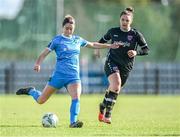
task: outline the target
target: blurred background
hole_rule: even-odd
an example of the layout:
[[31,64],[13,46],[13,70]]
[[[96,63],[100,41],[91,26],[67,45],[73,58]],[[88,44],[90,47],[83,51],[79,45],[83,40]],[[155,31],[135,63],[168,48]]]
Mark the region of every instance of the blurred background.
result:
[[[150,54],[147,56],[137,57],[135,66],[131,73],[126,85],[123,89],[123,93],[140,94],[180,94],[180,11],[180,0],[50,0],[0,0],[0,93],[5,94],[14,93],[18,88],[31,85],[36,87],[41,90],[42,90],[53,70],[55,62],[55,54],[52,54],[46,58],[42,65],[42,71],[39,73],[33,72],[33,63],[40,53],[48,44],[53,37],[61,32],[61,26],[63,18],[66,14],[70,14],[76,18],[76,27],[75,34],[79,35],[89,41],[97,41],[106,33],[109,28],[119,26],[119,16],[124,7],[133,6],[135,10],[134,21],[132,26],[143,33],[150,48]],[[80,57],[81,63],[81,74],[83,89],[83,93],[103,93],[108,84],[104,72],[103,67],[106,55],[108,51],[106,50],[101,50],[101,58],[97,59],[93,54],[94,50],[86,48],[82,48]],[[64,88],[60,92],[64,92]]]

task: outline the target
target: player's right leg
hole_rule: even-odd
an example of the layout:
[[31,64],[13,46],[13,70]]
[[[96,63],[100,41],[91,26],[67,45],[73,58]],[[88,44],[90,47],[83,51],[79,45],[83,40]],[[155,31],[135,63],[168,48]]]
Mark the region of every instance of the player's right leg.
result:
[[33,87],[24,87],[26,88],[21,88],[17,90],[16,95],[29,95],[32,96],[37,102],[37,100],[39,97],[40,95],[41,97],[41,92],[37,90]]
[[38,90],[37,90],[33,87],[22,88],[17,91],[16,94],[19,95],[28,95],[32,96],[37,103],[42,104],[47,101],[50,96],[58,89],[62,87],[63,83],[62,80],[60,80],[58,75],[53,75],[49,80],[46,86],[45,87],[42,92]]
[[[105,112],[106,104],[106,100],[104,99],[102,103],[99,104],[99,111],[98,120],[101,122],[103,122]],[[107,92],[106,90],[105,96],[107,96]]]
[[111,122],[111,114],[112,110],[117,98],[118,94],[120,90],[121,84],[121,78],[119,73],[119,69],[117,65],[112,62],[111,60],[107,60],[105,63],[104,69],[105,69],[106,76],[108,77],[109,85],[108,90],[106,92],[102,103],[100,103],[99,111],[98,120],[103,122],[108,123],[110,124]]
[[33,87],[24,87],[26,88],[21,88],[17,90],[16,95],[29,95],[29,91],[32,89],[36,89]]
[[121,86],[121,78],[119,73],[117,72],[115,73],[114,73],[110,75],[109,75],[108,79],[109,83],[108,92],[104,99],[106,100],[106,112],[104,116],[103,122],[110,124],[111,124],[111,115],[112,111],[117,99]]
[[50,96],[56,91],[56,89],[48,85],[46,85],[43,91],[44,92],[39,92],[41,91],[37,90],[33,87],[21,88],[17,90],[16,95],[28,95],[32,96],[37,103],[42,104],[47,101]]
[[42,104],[46,102],[49,98],[57,89],[51,86],[47,85],[46,85],[43,91],[39,97],[38,97],[36,101],[38,102],[36,103]]
[[113,107],[116,102],[117,97],[120,90],[121,82],[120,76],[118,72],[117,72],[115,73],[114,73],[110,75],[109,74],[108,81],[109,79],[109,84],[110,84],[108,88],[108,91],[106,91],[105,96],[102,103],[100,105],[100,111],[98,117],[99,121],[105,122],[106,123],[111,124],[111,115],[113,108]]

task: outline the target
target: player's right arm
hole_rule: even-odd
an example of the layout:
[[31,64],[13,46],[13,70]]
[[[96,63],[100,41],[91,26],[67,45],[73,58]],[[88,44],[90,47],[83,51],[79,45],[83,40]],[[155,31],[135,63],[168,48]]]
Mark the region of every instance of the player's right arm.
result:
[[34,66],[34,70],[38,72],[40,71],[40,66],[43,61],[45,58],[50,52],[51,51],[47,48],[45,48],[41,54],[39,56],[35,62]]

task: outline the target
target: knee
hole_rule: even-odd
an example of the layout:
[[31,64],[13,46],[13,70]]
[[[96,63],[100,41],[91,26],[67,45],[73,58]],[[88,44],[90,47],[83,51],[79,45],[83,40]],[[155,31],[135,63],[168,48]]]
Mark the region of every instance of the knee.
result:
[[40,99],[36,101],[38,102],[36,103],[41,104],[43,104],[47,101],[45,100]]
[[71,97],[73,100],[76,99],[80,100],[80,94],[78,93],[73,93],[75,94],[71,94]]
[[118,93],[119,93],[121,88],[120,87],[122,86],[118,85],[114,87],[113,91],[117,92]]
[[111,85],[110,86],[111,90],[112,90],[118,93],[121,89],[121,83],[122,82],[118,81],[116,82]]

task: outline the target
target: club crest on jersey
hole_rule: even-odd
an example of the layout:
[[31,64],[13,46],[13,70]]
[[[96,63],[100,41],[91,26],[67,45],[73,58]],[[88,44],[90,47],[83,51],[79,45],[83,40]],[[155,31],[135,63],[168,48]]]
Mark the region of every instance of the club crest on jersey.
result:
[[116,67],[113,67],[113,71],[118,72],[119,72],[119,71],[118,67],[114,66]]
[[132,35],[128,35],[127,38],[130,42],[133,38],[133,36]]

